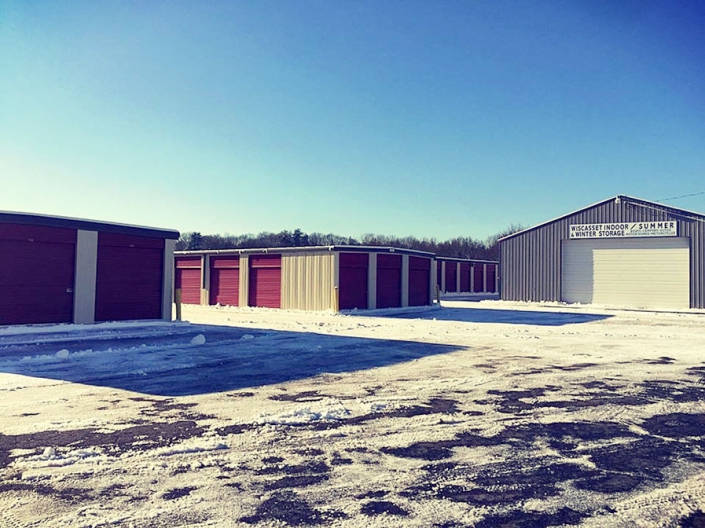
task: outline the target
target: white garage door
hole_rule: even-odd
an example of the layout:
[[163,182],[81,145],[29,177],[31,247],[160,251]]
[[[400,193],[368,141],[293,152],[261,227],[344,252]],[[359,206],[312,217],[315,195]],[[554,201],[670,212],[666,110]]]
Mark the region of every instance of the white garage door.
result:
[[562,301],[610,306],[661,309],[686,309],[690,307],[690,256],[689,239],[682,237],[667,238],[640,238],[565,240],[562,247]]

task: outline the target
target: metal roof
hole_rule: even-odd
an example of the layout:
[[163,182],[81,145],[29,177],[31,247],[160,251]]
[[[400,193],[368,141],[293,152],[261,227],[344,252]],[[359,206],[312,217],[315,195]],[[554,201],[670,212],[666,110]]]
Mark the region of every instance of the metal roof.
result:
[[6,211],[0,211],[0,224],[6,224],[10,223],[49,227],[56,227],[130,235],[169,239],[179,239],[180,233],[175,230],[108,222],[38,214]]
[[283,253],[292,252],[323,251],[364,252],[406,254],[417,256],[435,258],[435,253],[409,249],[380,246],[359,246],[331,245],[329,246],[308,246],[286,247],[252,248],[218,249],[220,250],[194,250],[178,251],[174,253],[177,255],[201,255],[205,254],[209,255],[226,254],[263,253]]
[[650,208],[691,219],[705,222],[705,215],[703,214],[662,204],[660,203],[623,195],[618,195],[593,204],[560,216],[551,220],[544,222],[501,238],[499,242],[527,233],[581,212],[614,200],[618,202],[622,201],[626,203],[647,208]]

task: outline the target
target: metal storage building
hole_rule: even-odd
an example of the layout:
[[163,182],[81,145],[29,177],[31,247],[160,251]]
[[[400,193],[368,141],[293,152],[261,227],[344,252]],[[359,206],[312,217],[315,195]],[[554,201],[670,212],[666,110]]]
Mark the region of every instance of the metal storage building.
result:
[[501,300],[554,301],[652,309],[705,308],[705,215],[632,197],[619,195],[509,236],[500,240]]
[[454,258],[444,257],[436,257],[437,269],[437,287],[441,293],[494,293],[498,292],[499,268],[499,261]]
[[180,234],[176,231],[43,215],[0,211],[0,325],[43,323],[90,323],[102,321],[148,319],[171,319],[173,268],[173,248]]
[[327,246],[319,247],[216,250],[175,252],[175,289],[180,290],[182,303],[190,304],[245,306],[308,310],[329,310],[372,309],[431,305],[434,297],[435,269],[433,253],[384,247]]

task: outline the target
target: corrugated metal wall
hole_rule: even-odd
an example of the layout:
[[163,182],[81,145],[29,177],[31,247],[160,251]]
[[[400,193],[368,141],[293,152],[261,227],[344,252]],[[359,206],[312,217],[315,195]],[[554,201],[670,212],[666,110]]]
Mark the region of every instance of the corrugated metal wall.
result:
[[315,252],[287,253],[282,256],[282,281],[281,308],[286,309],[315,310],[323,310],[334,309],[334,291],[335,261],[333,252]]
[[574,224],[587,224],[623,222],[664,221],[673,220],[678,222],[678,236],[691,238],[691,308],[705,308],[705,254],[705,217],[685,212],[679,214],[677,209],[664,210],[658,205],[625,197],[618,201],[613,198],[532,229],[500,242],[500,272],[501,296],[502,300],[545,301],[561,301],[561,242],[569,238],[569,225]]

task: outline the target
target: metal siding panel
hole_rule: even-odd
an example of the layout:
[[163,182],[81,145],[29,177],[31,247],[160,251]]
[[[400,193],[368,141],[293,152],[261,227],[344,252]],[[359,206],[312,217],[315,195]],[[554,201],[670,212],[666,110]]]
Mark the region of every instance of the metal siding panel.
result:
[[474,293],[479,293],[483,292],[484,282],[484,268],[483,264],[475,263],[473,266],[473,281]]
[[457,279],[457,262],[446,261],[445,274],[445,292],[456,292],[457,290],[456,277]]
[[249,255],[249,265],[251,269],[256,268],[264,268],[268,267],[273,268],[281,268],[281,254],[269,254],[265,255]]
[[201,270],[193,268],[177,268],[175,275],[175,288],[181,290],[182,294],[182,303],[187,304],[200,304],[201,294]]
[[163,249],[142,246],[130,247],[102,244],[103,236],[99,233],[96,294],[96,321],[132,320],[141,319],[161,319],[163,262],[164,263]]
[[121,234],[113,233],[99,232],[99,243],[103,246],[126,247],[134,247],[160,249],[164,249],[164,239]]
[[429,288],[430,284],[431,259],[411,256],[409,260],[409,306],[423,306],[429,304],[430,296]]
[[240,274],[238,268],[228,267],[219,267],[215,268],[211,268],[211,279],[209,292],[209,304],[213,305],[234,306],[239,306],[239,284]]
[[249,261],[250,272],[249,283],[249,306],[260,307],[281,308],[281,255],[251,255]]
[[0,240],[10,240],[30,242],[43,242],[55,244],[75,244],[77,240],[77,230],[75,229],[15,224],[11,224],[0,223]]
[[210,265],[211,269],[234,268],[239,268],[240,264],[240,258],[238,254],[233,256],[210,256]]
[[496,266],[492,264],[488,264],[486,267],[487,274],[486,281],[486,288],[488,293],[494,293],[496,288]]
[[[0,293],[0,325],[44,323],[67,323],[72,321],[74,301],[73,291],[74,287],[76,248],[74,232],[74,243],[51,243],[23,240],[0,240]],[[61,240],[72,240],[69,236]]]
[[458,290],[460,292],[470,292],[470,279],[471,267],[469,262],[461,262],[460,265],[460,282]]
[[193,257],[191,256],[186,257],[182,256],[174,256],[175,266],[177,269],[182,268],[201,268],[202,262],[202,257],[200,256]]
[[[348,253],[340,253],[339,260],[339,310],[360,309],[368,309],[368,275],[369,257],[367,253],[352,254]],[[357,261],[352,257],[360,257]]]
[[282,259],[282,292],[281,307],[287,309],[311,310],[316,311],[334,309],[333,289],[334,283],[334,254],[330,252],[323,253],[317,252],[303,252],[284,255]]
[[401,255],[377,254],[377,283],[376,308],[389,308],[401,306],[401,294],[402,266]]
[[564,282],[563,301],[591,303],[617,307],[684,309],[690,306],[689,270],[690,266],[690,246],[688,238],[680,238],[606,239],[572,240],[564,241],[563,250],[565,268],[563,274]]

